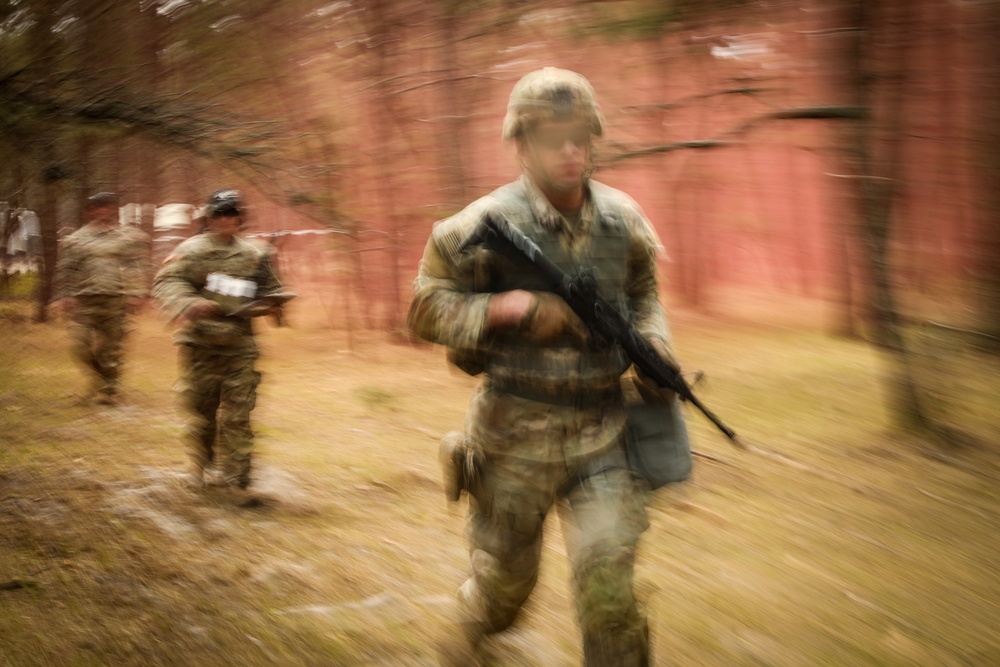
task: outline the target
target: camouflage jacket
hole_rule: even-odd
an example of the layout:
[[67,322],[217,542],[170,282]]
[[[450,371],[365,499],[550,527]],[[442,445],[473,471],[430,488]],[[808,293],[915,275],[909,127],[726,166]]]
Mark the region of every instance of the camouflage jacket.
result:
[[65,238],[60,248],[56,272],[54,298],[100,295],[145,297],[149,294],[148,285],[150,269],[149,250],[149,236],[135,227],[114,225],[110,227],[88,224]]
[[[485,318],[491,294],[512,289],[540,289],[531,277],[497,254],[480,249],[460,252],[459,247],[473,232],[488,211],[502,211],[515,226],[535,241],[552,261],[571,274],[581,267],[595,267],[598,288],[604,298],[627,314],[643,335],[670,343],[670,334],[657,290],[656,265],[661,246],[654,231],[638,205],[624,193],[591,180],[578,222],[568,222],[525,175],[519,181],[504,186],[436,225],[424,250],[409,314],[410,329],[421,338],[450,347],[452,359],[473,359],[472,368],[485,371],[485,381],[473,402],[471,430],[487,449],[510,446],[506,434],[513,424],[558,423],[565,441],[544,437],[533,439],[522,433],[518,436],[526,449],[519,455],[548,460],[595,453],[615,441],[625,423],[619,400],[585,409],[565,398],[579,395],[609,396],[619,391],[620,378],[629,362],[617,348],[595,351],[575,341],[558,340],[541,347],[519,339],[518,333],[497,335],[485,331]],[[519,399],[531,395],[552,398],[551,402]]]
[[[567,263],[579,266],[591,265],[600,249],[594,243],[598,236],[599,218],[606,216],[606,209],[612,209],[626,243],[620,250],[621,276],[615,280],[617,294],[604,293],[605,298],[614,301],[623,299],[639,331],[648,337],[661,339],[669,345],[670,335],[657,290],[656,261],[662,248],[651,225],[637,204],[624,193],[594,181],[589,182],[588,195],[578,224],[572,227],[526,176],[474,202],[457,214],[436,224],[424,252],[418,275],[413,284],[414,293],[409,315],[410,328],[419,337],[462,351],[484,350],[497,342],[483,332],[488,299],[496,290],[497,276],[510,269],[504,260],[493,253],[471,253],[464,257],[457,249],[490,210],[501,210],[523,231],[538,242],[545,238],[556,240]],[[523,192],[523,198],[511,199],[510,190]],[[518,285],[506,284],[501,289],[514,289]],[[595,199],[601,199],[601,213]]]
[[[224,243],[209,232],[185,240],[174,249],[154,278],[153,295],[171,319],[176,319],[191,305],[202,298],[217,301],[226,312],[252,299],[256,296],[279,291],[281,286],[260,248],[244,239],[235,237],[231,243]],[[216,316],[185,324],[175,335],[175,343],[211,348],[220,354],[237,355],[257,353],[251,318]]]

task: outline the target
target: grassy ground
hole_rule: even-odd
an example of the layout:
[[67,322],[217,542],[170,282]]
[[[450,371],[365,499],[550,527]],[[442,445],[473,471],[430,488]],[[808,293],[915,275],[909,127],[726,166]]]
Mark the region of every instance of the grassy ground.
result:
[[[268,328],[262,337],[264,381],[255,415],[261,487],[281,499],[258,509],[241,509],[219,492],[190,492],[178,478],[184,462],[174,404],[175,357],[164,322],[152,314],[141,317],[131,338],[125,405],[108,408],[74,406],[83,381],[68,359],[62,323],[31,324],[24,307],[6,302],[0,313],[0,665],[431,665],[453,591],[465,576],[462,509],[444,502],[435,457],[439,435],[460,426],[473,380],[448,369],[441,350],[359,339],[350,351],[341,332]],[[927,455],[927,445],[892,436],[880,403],[880,361],[867,346],[794,330],[705,320],[680,314],[675,329],[686,365],[710,371],[701,397],[761,451],[737,452],[699,416],[688,413],[698,449],[717,458],[698,458],[692,481],[658,492],[650,504],[651,527],[643,539],[636,575],[651,616],[656,664],[799,667],[805,665],[1000,665],[1000,576],[996,560],[1000,519],[996,363],[965,350],[949,359],[949,376],[936,373],[935,391],[969,391],[975,403],[964,409],[954,400],[935,401],[988,444]],[[580,665],[561,530],[554,519],[548,529],[540,583],[518,626],[492,648],[496,665]]]

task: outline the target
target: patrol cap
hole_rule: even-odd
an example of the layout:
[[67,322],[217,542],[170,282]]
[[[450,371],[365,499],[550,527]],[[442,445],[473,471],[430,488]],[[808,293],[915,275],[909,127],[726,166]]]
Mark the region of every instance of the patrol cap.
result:
[[525,131],[543,121],[580,119],[588,121],[591,134],[599,137],[603,132],[604,119],[598,107],[594,90],[586,78],[576,72],[552,67],[546,67],[527,74],[516,83],[511,93],[503,126],[502,139],[509,140],[523,136]]
[[240,190],[232,188],[228,188],[215,191],[210,195],[206,204],[205,212],[208,217],[230,214],[241,215],[243,207],[243,198]]
[[110,192],[99,192],[88,197],[86,205],[87,208],[99,208],[109,206],[117,206],[119,202],[119,197],[116,193]]

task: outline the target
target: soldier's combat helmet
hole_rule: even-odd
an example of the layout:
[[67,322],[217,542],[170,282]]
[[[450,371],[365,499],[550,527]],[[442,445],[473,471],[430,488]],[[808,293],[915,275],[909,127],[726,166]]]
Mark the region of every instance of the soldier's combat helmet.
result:
[[243,215],[244,211],[243,198],[240,190],[231,188],[218,190],[210,195],[207,201],[205,209],[205,213],[207,217],[226,215]]
[[509,140],[523,136],[526,130],[543,121],[582,119],[588,121],[592,135],[599,136],[603,133],[604,120],[598,106],[593,88],[585,77],[572,71],[550,67],[546,67],[530,73],[521,78],[512,90],[503,124],[503,140]]

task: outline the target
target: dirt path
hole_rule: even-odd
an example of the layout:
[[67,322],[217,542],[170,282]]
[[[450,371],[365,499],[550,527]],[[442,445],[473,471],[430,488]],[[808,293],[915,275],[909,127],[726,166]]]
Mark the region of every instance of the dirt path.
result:
[[[132,338],[126,404],[112,409],[73,406],[80,375],[68,362],[62,328],[3,321],[0,372],[0,665],[96,664],[431,665],[453,591],[466,575],[462,509],[445,505],[434,455],[440,434],[460,426],[473,380],[447,369],[441,350],[368,341],[347,352],[340,333],[271,329],[262,336],[264,381],[257,411],[259,486],[278,501],[244,510],[219,491],[191,492],[178,477],[184,462],[171,388],[177,369],[163,322],[147,315]],[[693,481],[658,493],[650,505],[651,528],[644,537],[637,574],[652,620],[657,665],[987,665],[1000,663],[1000,577],[995,561],[1000,514],[997,465],[992,451],[950,452],[951,465],[921,455],[914,444],[888,438],[869,349],[811,334],[689,320],[676,328],[688,364],[710,370],[711,383],[702,389],[703,399],[766,453],[737,453],[696,416],[688,416],[699,448],[714,457],[698,459]],[[577,665],[580,659],[559,522],[549,522],[539,586],[518,627],[492,647],[496,665]]]

